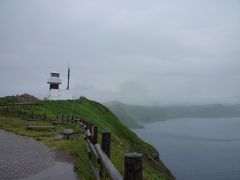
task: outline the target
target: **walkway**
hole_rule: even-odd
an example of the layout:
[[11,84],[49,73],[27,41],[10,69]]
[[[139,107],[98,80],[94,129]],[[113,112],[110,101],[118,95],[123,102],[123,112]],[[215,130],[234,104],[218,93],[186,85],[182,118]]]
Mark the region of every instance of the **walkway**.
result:
[[56,162],[54,155],[54,153],[50,152],[47,147],[43,145],[43,144],[32,139],[20,136],[1,130],[0,131],[0,179],[8,180],[17,179],[36,179],[34,180],[47,179],[55,180],[64,179],[75,180],[76,176],[73,170],[73,165],[65,162]]

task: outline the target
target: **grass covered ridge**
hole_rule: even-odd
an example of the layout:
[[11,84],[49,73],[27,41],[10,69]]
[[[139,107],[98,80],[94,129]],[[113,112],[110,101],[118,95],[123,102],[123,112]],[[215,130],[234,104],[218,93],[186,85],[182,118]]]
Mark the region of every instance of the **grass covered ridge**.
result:
[[[144,154],[144,175],[145,179],[174,179],[171,173],[160,160],[152,160],[152,155],[157,151],[151,146],[143,141],[134,133],[121,123],[118,119],[109,109],[97,102],[84,98],[80,100],[70,101],[42,101],[42,105],[24,109],[24,111],[32,111],[35,113],[40,114],[47,113],[47,116],[51,119],[55,119],[56,115],[72,115],[89,121],[97,125],[99,130],[99,143],[101,143],[101,132],[106,131],[111,132],[111,159],[113,163],[123,175],[123,166],[124,154],[128,152],[139,152]],[[59,127],[56,131],[44,132],[30,131],[26,131],[25,128],[30,122],[18,118],[2,112],[0,115],[0,128],[10,130],[22,135],[30,136],[41,140],[46,144],[51,147],[55,146],[70,153],[74,156],[78,157],[78,161],[75,165],[75,169],[82,179],[92,179],[88,166],[87,151],[82,135],[80,135],[78,139],[72,141],[60,140],[54,140],[50,137],[55,133],[63,131],[63,127]],[[47,124],[51,124],[50,120],[49,121],[34,122],[32,123]],[[65,125],[74,128],[77,132],[80,128],[76,125]]]

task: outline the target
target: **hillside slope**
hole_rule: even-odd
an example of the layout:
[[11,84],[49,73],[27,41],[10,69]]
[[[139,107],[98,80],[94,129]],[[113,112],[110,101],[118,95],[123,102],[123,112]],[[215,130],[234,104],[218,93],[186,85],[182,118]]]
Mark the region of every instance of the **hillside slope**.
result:
[[[100,133],[104,131],[108,131],[112,133],[111,146],[111,158],[114,164],[119,170],[123,174],[123,159],[125,153],[134,151],[139,152],[144,154],[144,175],[146,179],[174,179],[171,173],[160,160],[154,160],[153,156],[156,154],[156,150],[150,145],[144,142],[134,133],[121,123],[117,117],[108,109],[102,105],[97,102],[82,98],[81,100],[69,101],[42,101],[41,106],[37,106],[29,108],[24,108],[23,111],[27,111],[32,112],[39,114],[47,113],[47,116],[51,119],[55,119],[56,115],[61,114],[73,116],[85,119],[97,125],[99,129]],[[74,144],[70,145],[75,148]],[[99,139],[100,142],[100,136]]]
[[26,93],[23,93],[25,94],[14,96],[9,96],[1,97],[0,100],[0,104],[13,103],[17,103],[32,102],[36,102],[40,101],[39,99],[33,96]]
[[183,118],[212,118],[233,117],[240,117],[240,104],[232,105],[211,104],[209,105],[186,105],[166,106],[162,107],[158,106],[149,106],[133,105],[129,105],[118,102],[113,102],[104,104],[115,113],[123,122],[128,121],[125,125],[132,124],[139,124],[157,121],[161,121],[170,119]]
[[127,110],[125,110],[125,108],[124,104],[116,102],[110,102],[105,104],[103,104],[107,107],[114,113],[121,122],[129,128],[142,128],[142,126],[137,123],[131,116],[132,115],[128,114]]

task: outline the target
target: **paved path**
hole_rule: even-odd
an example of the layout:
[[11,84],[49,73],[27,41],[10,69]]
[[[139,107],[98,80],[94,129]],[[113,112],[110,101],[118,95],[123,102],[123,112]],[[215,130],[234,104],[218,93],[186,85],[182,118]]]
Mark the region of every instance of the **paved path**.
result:
[[[0,180],[6,180],[19,179],[23,178],[24,179],[30,177],[36,177],[34,179],[41,179],[44,177],[51,177],[51,179],[58,179],[58,177],[51,173],[50,169],[55,169],[53,170],[58,171],[59,167],[59,163],[55,162],[54,154],[49,151],[46,146],[32,139],[20,136],[1,130],[0,131]],[[67,179],[75,179],[75,175],[72,169],[70,169],[71,177]],[[62,165],[60,168],[64,169]],[[68,165],[65,167],[69,169]]]

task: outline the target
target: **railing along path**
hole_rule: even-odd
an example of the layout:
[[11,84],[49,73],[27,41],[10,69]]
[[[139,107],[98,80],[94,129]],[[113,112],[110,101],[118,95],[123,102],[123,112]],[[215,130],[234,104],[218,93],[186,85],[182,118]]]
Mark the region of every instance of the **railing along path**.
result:
[[[56,121],[53,121],[53,123],[58,124],[72,123],[73,124],[80,124],[81,129],[85,136],[85,140],[88,146],[89,163],[92,170],[97,180],[109,179],[114,180],[143,180],[143,169],[142,154],[134,152],[125,154],[124,161],[124,175],[122,176],[110,159],[111,136],[111,132],[102,132],[102,142],[101,147],[98,143],[98,127],[94,124],[82,119],[75,118],[72,116],[68,116],[60,115],[62,116],[56,115]],[[47,120],[47,113],[41,114],[34,114],[33,112],[29,112],[17,111],[19,115],[31,118],[33,120]],[[17,104],[1,105],[0,103],[0,108],[8,110],[9,109],[17,109],[26,106],[40,105],[38,104]]]
[[[103,132],[102,135],[102,142],[101,147],[98,143],[98,127],[95,125],[85,120],[80,120],[80,125],[85,136],[85,139],[88,145],[89,157],[90,161],[90,165],[95,175],[96,179],[100,179],[123,180],[143,180],[143,171],[142,154],[138,153],[129,153],[125,154],[124,163],[124,176],[122,176],[113,164],[110,158],[111,133],[109,132]],[[99,165],[99,167],[95,167],[96,163],[94,163],[93,157],[94,155],[95,159]]]

